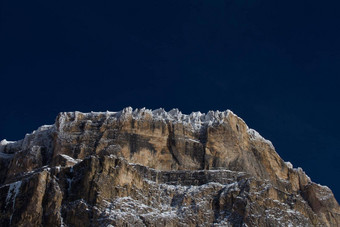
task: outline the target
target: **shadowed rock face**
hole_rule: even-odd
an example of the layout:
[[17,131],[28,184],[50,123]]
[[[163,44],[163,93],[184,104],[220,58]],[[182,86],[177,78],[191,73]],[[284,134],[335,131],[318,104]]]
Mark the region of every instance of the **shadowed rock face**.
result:
[[27,134],[24,139],[16,142],[0,141],[0,226],[193,226],[340,226],[340,208],[330,189],[312,182],[300,168],[294,169],[290,163],[285,163],[275,151],[273,145],[247,126],[244,121],[230,111],[221,112],[195,113],[184,115],[176,109],[166,112],[162,109],[154,110],[127,108],[119,112],[91,113],[72,112],[59,114],[54,125],[41,127],[31,134]]

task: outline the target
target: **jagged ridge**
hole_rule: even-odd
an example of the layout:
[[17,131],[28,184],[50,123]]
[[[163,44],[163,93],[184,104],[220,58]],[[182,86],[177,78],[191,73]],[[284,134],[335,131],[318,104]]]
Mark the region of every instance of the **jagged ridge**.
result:
[[315,226],[324,225],[333,226],[339,224],[339,206],[329,188],[313,183],[300,168],[295,169],[289,162],[285,163],[279,156],[270,142],[248,127],[243,120],[230,111],[211,111],[206,114],[196,112],[186,115],[175,109],[168,112],[164,110],[133,109],[130,107],[118,112],[93,112],[89,113],[69,112],[60,113],[54,125],[41,127],[18,142],[0,141],[0,184],[1,226],[24,225],[28,222],[35,226],[43,225],[56,226],[122,225],[173,226],[219,225],[230,226],[265,226],[290,225]]

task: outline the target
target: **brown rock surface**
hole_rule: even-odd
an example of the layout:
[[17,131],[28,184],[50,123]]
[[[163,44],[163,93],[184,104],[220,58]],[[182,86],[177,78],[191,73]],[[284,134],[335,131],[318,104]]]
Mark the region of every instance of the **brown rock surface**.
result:
[[184,115],[176,109],[166,112],[162,109],[153,110],[127,108],[119,112],[84,113],[76,112],[60,113],[54,125],[41,127],[21,140],[14,142],[0,141],[0,226],[207,226],[340,226],[340,208],[330,189],[312,182],[300,168],[292,168],[291,163],[285,163],[276,152],[272,144],[246,125],[244,121],[230,111],[221,112],[195,113]]

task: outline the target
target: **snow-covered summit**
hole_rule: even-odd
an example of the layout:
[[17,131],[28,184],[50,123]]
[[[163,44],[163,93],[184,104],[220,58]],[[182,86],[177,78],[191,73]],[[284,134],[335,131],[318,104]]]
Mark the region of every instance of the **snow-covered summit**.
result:
[[75,119],[79,115],[84,115],[89,118],[93,117],[97,115],[106,115],[107,118],[112,118],[118,120],[123,120],[127,119],[131,117],[137,120],[143,120],[151,117],[154,121],[160,121],[177,123],[181,123],[184,125],[191,126],[195,130],[199,130],[204,126],[223,123],[229,114],[233,114],[231,110],[221,111],[209,111],[208,113],[194,112],[187,114],[183,114],[179,109],[175,108],[167,112],[162,108],[157,109],[153,110],[144,108],[138,109],[139,108],[134,109],[131,107],[127,107],[120,111],[116,112],[112,112],[108,111],[104,112],[98,112],[82,113],[77,111],[68,113],[69,114],[74,114]]
[[[163,108],[155,109],[155,110],[143,108],[137,109],[139,108],[134,109],[131,107],[127,107],[122,110],[115,112],[110,111],[102,112],[95,112],[83,113],[78,111],[72,112],[65,112],[60,114],[59,121],[60,126],[64,125],[65,119],[66,116],[73,117],[75,122],[80,118],[84,117],[89,120],[96,117],[101,116],[109,120],[118,121],[124,121],[132,118],[133,119],[140,121],[153,119],[154,121],[171,122],[174,124],[182,124],[187,127],[191,130],[195,132],[199,132],[203,128],[210,126],[222,124],[227,122],[232,116],[244,125],[246,132],[251,140],[255,140],[264,142],[268,144],[274,149],[272,143],[264,138],[256,131],[248,127],[243,119],[239,117],[230,110],[220,111],[219,110],[213,111],[209,111],[206,113],[197,112],[193,112],[189,114],[183,114],[179,109],[175,108],[167,111]],[[60,133],[63,129],[59,127]]]
[[[139,109],[138,108],[134,109],[131,107],[127,107],[122,110],[114,112],[110,111],[102,112],[95,112],[83,113],[78,111],[70,112],[64,112],[60,113],[58,118],[59,130],[59,134],[62,134],[63,130],[63,126],[67,117],[73,117],[75,122],[80,118],[84,117],[88,120],[101,116],[109,120],[118,121],[123,121],[131,118],[137,120],[141,121],[152,118],[154,121],[171,122],[174,124],[182,124],[192,130],[197,132],[206,127],[226,123],[232,115],[245,125],[248,134],[250,139],[261,141],[267,143],[274,148],[271,142],[265,139],[256,131],[248,127],[244,121],[230,110],[220,111],[219,110],[213,111],[209,111],[206,113],[202,113],[199,111],[188,114],[183,114],[179,109],[175,108],[168,111],[162,108],[156,109],[155,110],[143,108]],[[43,125],[31,133],[27,134],[23,140],[13,142],[5,140],[2,140],[0,144],[0,151],[2,151],[5,146],[21,146],[27,149],[30,145],[39,141],[39,144],[49,141],[48,136],[57,128],[55,124],[51,125]]]
[[127,107],[122,110],[117,112],[109,112],[111,111],[101,112],[81,113],[76,110],[75,114],[83,114],[89,117],[97,115],[105,114],[109,118],[114,118],[118,120],[122,120],[126,119],[130,117],[137,120],[141,120],[146,119],[148,116],[157,121],[171,122],[176,124],[179,123],[190,127],[196,131],[200,130],[202,127],[211,126],[217,124],[221,124],[225,122],[230,115],[234,116],[240,120],[246,126],[247,132],[251,140],[259,140],[268,143],[272,147],[273,147],[272,143],[261,136],[256,130],[249,128],[246,124],[244,120],[235,114],[231,110],[219,111],[220,110],[213,111],[209,111],[206,113],[202,113],[199,111],[188,114],[183,114],[179,109],[175,108],[167,112],[164,108],[155,109],[155,110],[143,108],[139,109],[138,108],[134,109],[131,107]]
[[232,113],[230,110],[222,111],[209,111],[208,113],[194,112],[188,114],[184,114],[176,108],[169,111],[168,112],[161,108],[154,110],[144,108],[138,109],[132,109],[131,107],[127,107],[120,112],[118,112],[120,116],[131,116],[136,119],[143,119],[147,115],[151,116],[153,119],[163,121],[168,121],[176,123],[181,123],[185,125],[190,125],[193,129],[198,130],[203,126],[210,125],[217,123],[222,123],[229,114]]

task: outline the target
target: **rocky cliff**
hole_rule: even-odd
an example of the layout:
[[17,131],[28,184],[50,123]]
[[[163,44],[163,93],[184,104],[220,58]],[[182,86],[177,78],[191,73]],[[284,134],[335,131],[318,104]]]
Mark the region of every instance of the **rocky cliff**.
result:
[[283,161],[275,151],[273,145],[247,126],[243,120],[230,111],[220,112],[211,111],[205,114],[198,112],[185,115],[176,109],[167,112],[162,109],[154,110],[126,108],[119,112],[96,112],[86,113],[74,112],[60,113],[54,125],[43,126],[19,141],[13,142],[2,140],[0,146],[0,226],[340,226],[340,208],[329,188],[313,183],[301,168],[293,168],[292,164]]

